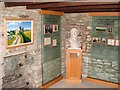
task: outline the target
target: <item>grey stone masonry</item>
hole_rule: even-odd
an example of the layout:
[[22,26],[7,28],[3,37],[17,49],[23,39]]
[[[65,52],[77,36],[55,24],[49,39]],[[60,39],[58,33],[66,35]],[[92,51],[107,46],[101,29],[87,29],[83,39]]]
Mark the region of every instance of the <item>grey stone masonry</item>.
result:
[[[21,88],[25,87],[32,88],[36,88],[41,85],[42,81],[41,64],[41,40],[40,35],[41,35],[40,31],[41,27],[40,22],[40,15],[37,10],[27,10],[26,7],[21,6],[17,7],[7,7],[6,9],[3,2],[0,2],[0,38],[0,88]],[[27,18],[33,19],[34,33],[34,43],[30,45],[26,46],[22,46],[15,48],[6,49],[4,45],[4,19],[9,18],[13,19],[16,18],[21,18],[22,15],[25,15],[29,17]]]
[[81,42],[82,46],[83,53],[82,66],[82,78],[84,78],[88,76],[89,77],[90,77],[103,80],[109,81],[114,83],[118,83],[118,78],[120,78],[119,75],[118,60],[103,60],[95,58],[91,58],[91,37],[90,33],[92,29],[91,25],[92,21],[92,17],[91,17],[86,13],[76,13],[72,14],[65,14],[62,18],[62,27],[61,34],[62,48],[61,46],[62,52],[62,72],[65,77],[66,71],[65,73],[66,67],[66,56],[65,49],[69,47],[67,43],[66,44],[66,40],[70,37],[70,32],[71,28],[75,27],[76,28],[79,30],[79,34],[78,36],[82,38],[82,41],[78,41]]
[[[119,72],[120,71],[118,67],[119,67],[119,63],[118,60],[104,60],[96,58],[90,58],[92,57],[89,58],[88,67],[88,77],[92,77],[93,78],[107,81],[115,83],[120,83],[119,80],[119,75],[120,77]],[[89,17],[89,23],[89,27],[88,27],[91,33],[92,27],[90,27],[90,24],[91,26],[93,22],[92,21],[92,17]],[[91,42],[89,42],[87,48],[88,46],[90,55],[88,55],[91,56],[91,52],[92,54],[91,49]],[[88,38],[92,36],[87,36]]]
[[66,64],[66,48],[69,48],[69,46],[67,42],[67,39],[70,38],[70,30],[73,28],[77,28],[78,30],[78,38],[81,38],[81,40],[77,42],[80,42],[82,46],[82,48],[81,46],[83,54],[82,67],[82,78],[85,78],[88,74],[87,75],[88,71],[88,62],[89,58],[88,57],[89,47],[90,37],[86,37],[91,35],[90,34],[90,33],[88,28],[87,28],[89,25],[89,15],[86,13],[75,13],[73,14],[64,14],[63,18],[62,16],[62,21],[61,25],[62,23],[61,30],[61,39],[62,43],[61,41],[62,45],[61,50],[62,54],[61,52],[62,58],[62,69],[61,71],[64,76],[65,76]]
[[3,27],[2,29],[3,26],[1,16],[2,18],[2,9],[4,8],[4,4],[2,3],[0,3],[0,90],[2,89],[3,80],[2,79],[5,74],[4,75],[4,70],[3,61],[4,63],[3,54],[4,54],[3,51],[4,53],[4,48],[3,44],[4,40],[3,35]]
[[114,83],[118,83],[119,74],[118,63],[117,61],[104,60],[91,58],[89,62],[88,73],[89,71],[88,76],[90,77],[99,79],[109,81]]

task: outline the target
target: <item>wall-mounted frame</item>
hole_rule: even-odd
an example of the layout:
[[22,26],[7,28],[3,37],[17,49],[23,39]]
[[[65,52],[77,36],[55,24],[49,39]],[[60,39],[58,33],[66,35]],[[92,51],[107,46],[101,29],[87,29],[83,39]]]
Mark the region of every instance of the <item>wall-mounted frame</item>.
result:
[[96,29],[97,32],[106,32],[107,28],[105,27],[97,26]]
[[54,46],[52,47],[57,46],[57,39],[53,39],[52,42],[52,46]]
[[53,26],[53,32],[58,32],[58,26],[59,25],[55,24]]
[[93,43],[100,43],[101,39],[98,37],[93,37],[92,40]]
[[113,28],[112,27],[108,27],[107,33],[109,34],[113,33]]
[[115,44],[115,40],[113,39],[108,39],[107,45],[112,46],[116,45]]
[[115,46],[119,46],[120,44],[120,40],[115,40]]
[[21,19],[23,18],[19,19],[9,18],[11,19],[4,19],[4,32],[5,44],[6,48],[12,48],[20,46],[24,46],[26,45],[33,44],[33,19]]
[[44,38],[44,46],[49,45],[51,45],[51,37],[48,37]]
[[53,25],[47,24],[45,25],[44,26],[44,34],[48,34],[52,33],[53,29]]
[[106,38],[102,38],[101,42],[102,44],[106,44],[107,42]]

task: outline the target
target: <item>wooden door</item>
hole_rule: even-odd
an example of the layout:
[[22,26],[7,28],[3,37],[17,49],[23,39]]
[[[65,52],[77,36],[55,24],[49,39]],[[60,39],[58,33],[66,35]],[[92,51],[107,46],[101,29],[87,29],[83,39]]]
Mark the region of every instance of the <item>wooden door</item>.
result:
[[81,78],[81,73],[82,75],[81,71],[81,67],[82,63],[81,65],[82,57],[82,51],[80,48],[79,50],[75,49],[67,49],[66,52],[66,79],[75,80],[80,80]]

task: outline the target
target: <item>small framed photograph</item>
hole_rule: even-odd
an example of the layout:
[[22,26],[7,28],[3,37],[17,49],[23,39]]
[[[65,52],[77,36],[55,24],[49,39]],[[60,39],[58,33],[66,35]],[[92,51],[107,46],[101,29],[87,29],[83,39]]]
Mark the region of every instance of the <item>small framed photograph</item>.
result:
[[48,38],[44,38],[44,46],[52,44],[51,43],[51,37],[46,37]]
[[51,25],[47,24],[49,25],[44,25],[44,34],[48,34],[52,33],[53,27],[53,25]]
[[101,32],[106,32],[107,28],[105,27],[101,27],[97,26],[96,29],[96,31]]
[[111,27],[109,27],[107,32],[109,33],[113,33],[113,28]]
[[115,40],[115,46],[119,46],[120,45],[120,41],[119,40]]
[[93,37],[92,42],[95,43],[100,43],[100,38],[96,37]]
[[115,44],[115,40],[113,39],[108,39],[108,41],[107,45],[109,45],[114,46]]
[[57,39],[53,39],[52,41],[53,47],[56,46],[57,46]]
[[19,19],[11,18],[6,18],[8,19],[4,19],[4,32],[5,44],[6,48],[12,48],[20,46],[24,46],[26,45],[33,44],[33,19],[25,18],[27,19],[21,19],[23,18]]
[[56,24],[54,25],[53,26],[53,32],[58,32],[58,25]]
[[102,44],[106,44],[106,38],[102,38],[102,42],[101,40]]

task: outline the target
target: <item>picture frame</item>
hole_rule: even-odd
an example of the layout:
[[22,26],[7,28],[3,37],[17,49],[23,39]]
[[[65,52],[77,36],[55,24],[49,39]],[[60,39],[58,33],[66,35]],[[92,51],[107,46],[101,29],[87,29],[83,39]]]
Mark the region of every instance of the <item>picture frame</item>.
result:
[[45,37],[44,40],[44,46],[51,45],[51,37]]
[[4,32],[5,46],[7,48],[13,48],[21,46],[25,46],[28,45],[33,44],[33,19],[28,18],[24,19],[20,18],[19,19],[11,18],[8,18],[4,19]]
[[102,38],[101,43],[106,45],[107,41],[107,39],[106,38]]
[[98,37],[93,37],[92,40],[93,43],[100,43],[101,39]]
[[53,26],[53,32],[58,32],[58,26],[59,25],[55,24]]
[[53,31],[53,25],[49,24],[45,24],[47,25],[44,25],[44,35],[49,34],[51,34]]
[[97,32],[106,32],[107,28],[106,27],[98,26],[95,28]]
[[115,40],[115,46],[119,46],[120,44],[120,40]]
[[112,34],[113,32],[113,28],[112,27],[108,27],[107,32],[108,34]]
[[53,47],[57,46],[57,39],[53,39],[52,41],[52,45]]
[[107,42],[107,45],[110,46],[114,46],[115,45],[115,41],[116,40],[112,39],[109,38]]

